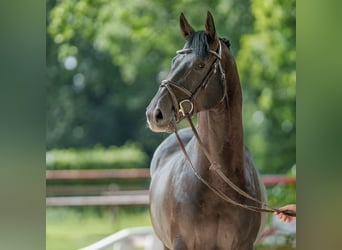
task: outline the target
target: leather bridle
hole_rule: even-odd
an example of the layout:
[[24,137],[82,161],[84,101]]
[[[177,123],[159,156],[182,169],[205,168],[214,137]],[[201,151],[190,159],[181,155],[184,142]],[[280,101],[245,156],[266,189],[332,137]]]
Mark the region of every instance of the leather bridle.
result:
[[[201,90],[205,89],[210,81],[211,77],[217,73],[217,67],[221,75],[221,79],[223,82],[226,91],[225,74],[222,67],[221,62],[221,57],[222,51],[221,44],[219,41],[218,52],[213,50],[209,50],[209,54],[210,53],[216,57],[212,64],[204,78],[203,77],[202,83],[198,84],[198,85],[193,92],[190,91],[180,84],[170,79],[162,81],[160,86],[161,88],[165,87],[170,94],[175,112],[175,117],[177,123],[183,119],[187,116],[192,116],[197,110],[195,103],[197,97]],[[174,92],[175,89],[185,94],[189,98],[179,101],[178,100]],[[193,51],[192,47],[180,50],[176,51],[177,54],[187,54]],[[225,97],[225,90],[222,99],[222,101]]]
[[[224,71],[221,64],[222,52],[221,42],[219,40],[218,52],[213,50],[209,50],[210,53],[215,56],[215,59],[206,75],[203,79],[202,83],[197,86],[193,92],[190,91],[178,83],[172,80],[163,80],[160,86],[161,88],[165,87],[170,95],[172,100],[175,111],[175,119],[177,124],[179,122],[186,117],[202,150],[211,164],[209,169],[215,171],[220,178],[239,194],[244,197],[261,205],[261,207],[240,203],[232,199],[220,190],[214,187],[201,176],[193,165],[182,141],[178,133],[177,126],[175,126],[175,134],[185,157],[190,164],[190,166],[195,175],[200,181],[217,195],[225,201],[232,204],[245,209],[256,212],[280,212],[290,216],[297,216],[293,211],[285,210],[280,211],[278,208],[269,208],[267,204],[251,196],[233,183],[221,170],[219,165],[211,157],[205,146],[202,142],[194,125],[191,119],[192,115],[197,111],[194,103],[201,90],[205,89],[213,75],[216,74],[218,67],[224,86],[224,93],[220,102],[227,98],[227,83]],[[174,88],[186,95],[188,98],[180,101],[179,102],[174,92]],[[176,51],[177,54],[183,54],[192,53],[192,47]]]

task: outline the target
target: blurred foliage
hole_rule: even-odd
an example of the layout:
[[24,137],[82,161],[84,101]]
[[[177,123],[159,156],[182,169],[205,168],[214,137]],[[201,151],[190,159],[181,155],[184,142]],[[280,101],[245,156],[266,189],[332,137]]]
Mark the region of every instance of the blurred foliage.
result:
[[278,0],[270,1],[254,0],[251,7],[255,18],[253,33],[242,36],[242,44],[237,59],[245,99],[244,104],[244,119],[246,144],[251,148],[258,166],[261,171],[269,173],[285,173],[296,161],[295,149],[296,135],[295,111],[296,107],[296,62],[295,27],[296,23],[295,14],[295,1],[291,0],[282,1]]
[[[287,204],[296,204],[296,185],[275,185],[277,186],[269,187],[267,189],[268,201],[268,205],[271,207],[279,207],[283,206]],[[296,177],[296,165],[294,165],[286,174],[286,175]]]
[[121,147],[110,146],[108,149],[98,145],[92,148],[82,149],[76,149],[72,148],[68,149],[55,149],[51,150],[46,153],[46,168],[50,170],[73,169],[102,169],[125,168],[137,168],[141,167],[143,168],[147,167],[147,155],[136,144],[128,143]]
[[[96,144],[94,147],[82,148],[53,149],[46,152],[46,170],[89,169],[114,169],[137,168],[144,168],[148,167],[148,155],[143,151],[142,147],[135,143],[129,142],[120,147],[115,146],[105,147]],[[104,179],[90,180],[86,179],[68,180],[47,180],[46,184],[48,187],[69,186],[82,186],[87,185],[88,187],[93,186],[108,186],[108,188],[113,190],[124,189],[139,189],[148,188],[149,184],[149,178],[140,178],[138,179]],[[66,193],[56,193],[54,194],[48,193],[49,196],[70,195]],[[80,192],[81,195],[85,195],[87,192]]]
[[213,13],[219,36],[230,38],[232,52],[236,56],[243,88],[245,109],[244,120],[246,143],[254,154],[256,165],[264,172],[286,172],[295,162],[295,1],[227,0],[182,1],[152,0],[76,0],[47,0],[47,149],[91,147],[99,143],[107,147],[113,145],[122,145],[127,141],[137,141],[142,144],[144,150],[150,158],[156,147],[166,135],[153,133],[146,127],[145,109],[158,87],[158,83],[166,74],[176,50],[183,46],[184,41],[180,35],[178,21],[179,15],[182,11],[196,30],[203,29],[207,9]]

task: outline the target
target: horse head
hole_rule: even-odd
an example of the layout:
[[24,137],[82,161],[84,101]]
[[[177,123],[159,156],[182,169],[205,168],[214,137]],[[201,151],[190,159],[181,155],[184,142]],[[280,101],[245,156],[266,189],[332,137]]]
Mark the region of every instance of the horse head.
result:
[[175,56],[172,60],[171,69],[166,79],[162,81],[158,91],[148,106],[146,111],[147,121],[151,130],[155,132],[173,132],[177,123],[185,117],[194,115],[196,113],[213,108],[226,97],[226,87],[225,75],[221,63],[223,55],[228,49],[220,40],[216,32],[214,21],[210,12],[208,12],[205,25],[205,30],[196,32],[187,21],[183,13],[180,16],[180,27],[182,36],[186,39],[183,49],[177,51]]

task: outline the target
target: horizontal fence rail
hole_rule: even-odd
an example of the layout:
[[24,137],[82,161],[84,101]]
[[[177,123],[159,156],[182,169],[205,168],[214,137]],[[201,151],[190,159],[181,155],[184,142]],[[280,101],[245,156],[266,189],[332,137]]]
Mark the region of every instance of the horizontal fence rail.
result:
[[46,205],[49,206],[107,206],[130,205],[146,205],[149,203],[149,199],[148,194],[139,194],[135,195],[117,195],[95,196],[88,196],[66,197],[46,197]]
[[136,169],[107,169],[75,170],[46,170],[46,179],[49,180],[86,180],[109,179],[137,179],[150,178],[150,170],[146,168]]
[[[150,170],[147,168],[135,169],[113,169],[79,170],[46,170],[46,180],[88,180],[111,179],[146,179],[150,178]],[[266,186],[279,185],[291,185],[296,184],[296,177],[281,175],[262,175],[262,180]]]
[[[46,206],[108,206],[131,205],[148,205],[149,201],[148,190],[143,189],[137,190],[120,190],[114,185],[105,185],[89,186],[89,184],[85,185],[66,185],[56,186],[47,184],[47,196],[54,196],[46,198]],[[51,181],[60,180],[70,181],[75,180],[106,180],[139,179],[150,179],[150,170],[147,168],[136,169],[135,167],[131,169],[103,169],[81,170],[46,170],[46,178],[47,182]],[[292,177],[283,175],[262,175],[262,180],[266,186],[285,185],[296,185],[296,177]],[[65,195],[63,196],[55,196],[56,195]]]
[[262,175],[262,179],[264,183],[266,186],[283,185],[295,185],[296,183],[296,177],[283,175]]

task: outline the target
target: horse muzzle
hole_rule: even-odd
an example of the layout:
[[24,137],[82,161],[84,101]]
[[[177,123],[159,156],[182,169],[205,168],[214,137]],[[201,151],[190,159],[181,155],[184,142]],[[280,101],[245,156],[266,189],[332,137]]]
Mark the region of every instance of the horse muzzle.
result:
[[171,114],[168,112],[163,111],[160,107],[152,108],[148,107],[148,108],[146,112],[147,123],[148,123],[150,129],[154,132],[165,132],[169,133],[174,132],[176,123],[175,121],[175,117],[174,112],[171,112]]

